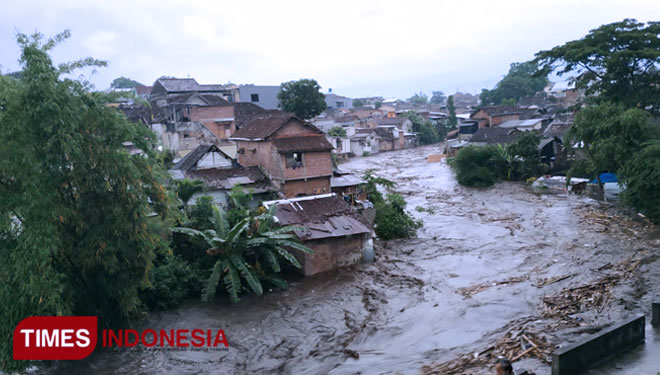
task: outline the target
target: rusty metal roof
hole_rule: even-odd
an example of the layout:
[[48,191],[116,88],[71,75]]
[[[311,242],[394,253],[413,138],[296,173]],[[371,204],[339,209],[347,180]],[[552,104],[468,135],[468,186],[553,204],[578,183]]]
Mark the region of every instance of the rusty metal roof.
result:
[[296,235],[303,241],[334,237],[338,237],[371,232],[368,221],[340,197],[333,194],[314,197],[304,197],[272,202],[277,205],[276,216],[280,224],[304,227],[304,229],[296,231]]

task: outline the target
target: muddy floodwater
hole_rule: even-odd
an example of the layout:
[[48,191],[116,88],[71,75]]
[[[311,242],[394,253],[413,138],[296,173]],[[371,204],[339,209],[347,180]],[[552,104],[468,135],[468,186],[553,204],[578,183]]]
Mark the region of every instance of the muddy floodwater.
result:
[[[56,364],[38,371],[52,374],[234,374],[419,374],[424,366],[445,362],[465,354],[478,352],[499,339],[511,324],[524,318],[535,322],[553,346],[571,342],[635,313],[649,313],[653,297],[660,295],[660,264],[657,260],[660,234],[651,226],[622,214],[617,207],[580,196],[538,193],[521,183],[500,183],[485,191],[460,187],[445,162],[428,163],[425,157],[440,150],[431,146],[352,159],[340,167],[360,174],[369,168],[398,183],[397,190],[407,198],[409,212],[425,222],[416,239],[376,242],[376,261],[293,282],[288,291],[245,297],[235,306],[221,299],[206,306],[194,300],[175,310],[150,315],[142,329],[224,329],[231,347],[226,351],[200,352],[142,352],[138,351],[98,352],[83,361]],[[584,303],[585,309],[565,316],[548,313],[543,297],[556,295],[567,288],[591,283],[618,268],[626,272],[601,300]],[[543,374],[550,374],[550,365],[535,357],[525,357],[515,364]],[[474,372],[492,374],[491,368],[476,368]]]

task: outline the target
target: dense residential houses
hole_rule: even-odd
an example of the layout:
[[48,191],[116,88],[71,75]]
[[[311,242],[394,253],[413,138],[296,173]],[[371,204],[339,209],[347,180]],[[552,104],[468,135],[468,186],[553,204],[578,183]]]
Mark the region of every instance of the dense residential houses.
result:
[[274,112],[266,115],[257,117],[240,129],[230,140],[235,141],[237,145],[238,162],[244,166],[259,166],[280,189],[285,198],[289,198],[298,196],[331,193],[330,182],[333,169],[331,151],[333,147],[326,138],[324,133],[313,125],[291,114],[283,112]]
[[[239,189],[251,193],[253,207],[261,202],[268,207],[275,206],[278,223],[302,226],[296,234],[315,254],[299,255],[306,276],[358,261],[371,248],[373,211],[365,193],[365,180],[337,169],[337,162],[345,159],[418,146],[419,140],[406,113],[413,112],[437,126],[445,126],[449,115],[446,106],[437,104],[413,104],[403,100],[378,97],[361,98],[359,107],[354,107],[353,99],[330,92],[325,96],[328,109],[309,121],[279,110],[278,94],[280,86],[221,84],[200,84],[195,79],[162,77],[151,86],[138,86],[114,105],[132,120],[145,124],[155,132],[163,149],[174,154],[174,166],[169,170],[173,180],[188,179],[202,181],[206,189],[192,197],[191,204],[201,195],[210,196],[217,205],[227,207],[232,190]],[[450,156],[467,145],[511,144],[524,132],[535,132],[541,135],[539,150],[545,162],[553,166],[563,161],[563,135],[572,122],[572,117],[559,112],[574,98],[575,89],[569,84],[554,85],[532,97],[521,100],[519,105],[510,107],[494,106],[479,107],[477,96],[458,93],[454,96],[459,126],[448,132],[444,147]],[[148,101],[148,107],[130,99],[136,96]]]

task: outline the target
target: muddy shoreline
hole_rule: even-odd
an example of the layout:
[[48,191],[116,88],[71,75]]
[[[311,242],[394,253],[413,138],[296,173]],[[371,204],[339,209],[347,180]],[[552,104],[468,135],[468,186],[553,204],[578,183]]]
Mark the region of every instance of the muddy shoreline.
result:
[[[586,197],[533,193],[525,184],[501,183],[485,191],[459,187],[446,163],[426,163],[426,155],[437,152],[437,147],[429,146],[353,159],[340,167],[360,173],[373,167],[379,175],[398,182],[398,191],[406,197],[409,211],[425,223],[414,240],[376,241],[376,261],[292,282],[288,291],[270,293],[262,297],[245,297],[234,307],[222,299],[206,306],[194,300],[175,310],[153,314],[143,323],[146,328],[187,328],[224,329],[231,346],[227,352],[98,352],[83,361],[53,364],[37,372],[52,374],[163,374],[231,373],[338,374],[415,374],[438,371],[439,365],[485,349],[500,341],[514,324],[527,320],[528,329],[539,333],[552,345],[574,341],[632,313],[649,313],[652,296],[660,294],[660,263],[658,259],[658,229],[624,216],[616,206],[600,203]],[[570,307],[566,315],[545,300],[561,307],[567,290],[591,284],[609,275],[617,280]],[[540,355],[524,356],[517,364],[541,374],[550,374],[550,368]],[[478,365],[469,372],[483,375],[493,371]]]

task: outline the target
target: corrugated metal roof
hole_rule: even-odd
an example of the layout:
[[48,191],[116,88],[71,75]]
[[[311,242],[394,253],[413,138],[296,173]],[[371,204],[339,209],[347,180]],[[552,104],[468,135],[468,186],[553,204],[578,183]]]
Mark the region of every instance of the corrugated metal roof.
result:
[[353,175],[348,174],[331,178],[331,187],[340,187],[353,186],[367,183],[362,179]]
[[324,194],[326,195],[304,197],[278,201],[264,202],[266,206],[273,204],[277,205],[276,216],[280,224],[300,226],[304,228],[296,231],[296,235],[303,241],[367,233],[372,233],[369,225],[365,218],[354,210],[351,206],[342,199],[334,194]]

